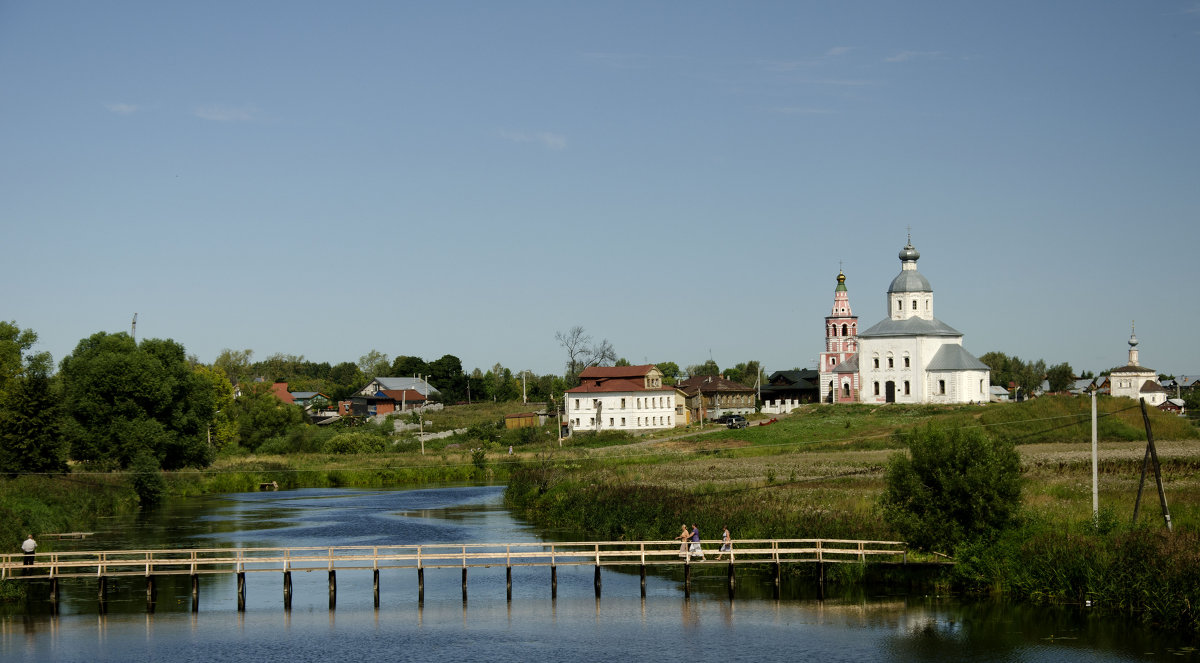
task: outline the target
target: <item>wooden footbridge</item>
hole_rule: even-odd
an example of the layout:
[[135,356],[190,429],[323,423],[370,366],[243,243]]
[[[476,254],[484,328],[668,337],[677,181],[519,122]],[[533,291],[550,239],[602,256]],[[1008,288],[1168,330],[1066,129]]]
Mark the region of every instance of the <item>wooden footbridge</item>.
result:
[[595,596],[601,596],[601,567],[639,567],[642,597],[646,596],[646,568],[652,566],[683,566],[685,595],[690,591],[691,570],[698,566],[725,566],[732,598],[736,566],[765,565],[773,570],[775,590],[778,594],[782,565],[793,564],[866,563],[908,564],[907,548],[903,542],[823,539],[769,539],[735,541],[732,552],[719,553],[719,541],[702,541],[703,554],[682,552],[679,542],[663,541],[629,542],[561,542],[438,544],[375,546],[127,550],[56,552],[0,555],[0,579],[26,581],[49,580],[51,602],[58,605],[60,580],[96,579],[100,609],[105,610],[108,578],[134,576],[145,577],[148,610],[154,610],[156,576],[190,575],[193,612],[199,609],[199,575],[236,574],[238,611],[245,611],[246,573],[281,573],[284,608],[291,609],[293,571],[328,571],[330,609],[336,604],[336,572],[372,571],[375,607],[380,606],[380,571],[386,569],[416,570],[418,602],[424,601],[424,575],[426,569],[461,569],[463,600],[467,599],[468,568],[506,567],[508,601],[512,600],[512,567],[548,567],[551,598],[557,598],[557,567],[562,566],[595,566]]

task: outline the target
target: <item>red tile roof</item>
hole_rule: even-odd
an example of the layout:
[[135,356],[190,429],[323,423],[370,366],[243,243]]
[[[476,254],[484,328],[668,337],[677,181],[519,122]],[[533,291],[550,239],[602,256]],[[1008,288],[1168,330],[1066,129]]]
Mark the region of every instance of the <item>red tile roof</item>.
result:
[[646,365],[602,367],[596,366],[585,368],[580,374],[580,379],[613,378],[641,378],[647,375],[655,366],[651,364]]
[[294,398],[288,390],[288,384],[285,382],[281,382],[277,383],[273,383],[270,389],[272,394],[273,394],[283,402],[290,404],[294,403]]
[[381,393],[397,402],[406,402],[425,401],[426,397],[416,390],[381,390]]
[[649,391],[662,391],[671,390],[672,387],[665,386],[651,389],[645,386],[645,380],[640,377],[636,379],[613,379],[587,380],[579,386],[565,391],[568,393],[593,393]]

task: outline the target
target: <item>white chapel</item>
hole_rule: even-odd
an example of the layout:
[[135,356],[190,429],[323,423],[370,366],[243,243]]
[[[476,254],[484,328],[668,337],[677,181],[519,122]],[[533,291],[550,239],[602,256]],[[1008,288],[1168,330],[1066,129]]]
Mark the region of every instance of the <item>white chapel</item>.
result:
[[[821,398],[823,402],[857,401],[871,403],[988,403],[990,388],[990,368],[962,347],[963,334],[933,316],[933,292],[929,282],[916,268],[920,255],[910,241],[900,252],[901,271],[893,280],[887,292],[888,317],[850,339],[848,332],[857,328],[856,318],[851,316],[842,274],[835,295],[834,315],[826,319],[826,350],[821,359]],[[857,346],[855,355],[834,354],[830,334],[844,335],[836,350]]]

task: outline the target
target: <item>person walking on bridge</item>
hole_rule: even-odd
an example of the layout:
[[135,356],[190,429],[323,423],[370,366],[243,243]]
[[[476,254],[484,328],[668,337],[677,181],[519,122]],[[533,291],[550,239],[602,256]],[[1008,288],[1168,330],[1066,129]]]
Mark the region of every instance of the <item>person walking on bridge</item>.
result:
[[688,554],[688,542],[691,536],[686,523],[684,523],[680,534],[673,539],[681,541],[679,553],[679,558],[687,558]]
[[700,543],[700,531],[697,524],[693,524],[690,536],[691,544],[689,552],[703,562],[704,556]]
[[34,562],[34,555],[37,545],[37,544],[32,535],[33,534],[28,534],[26,540],[22,543],[21,548],[24,554],[24,566],[32,566]]
[[719,555],[717,559],[720,561],[725,553],[729,553],[732,561],[732,554],[731,537],[727,526],[723,526],[722,543],[719,549]]

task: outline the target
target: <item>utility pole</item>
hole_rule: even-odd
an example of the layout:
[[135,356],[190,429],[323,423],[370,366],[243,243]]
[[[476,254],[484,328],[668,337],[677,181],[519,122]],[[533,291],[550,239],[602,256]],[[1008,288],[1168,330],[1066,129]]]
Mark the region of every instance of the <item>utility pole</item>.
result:
[[1098,524],[1099,511],[1098,492],[1098,438],[1097,415],[1097,404],[1096,391],[1094,388],[1091,393],[1091,431],[1092,453],[1092,490],[1093,518],[1094,524]]

